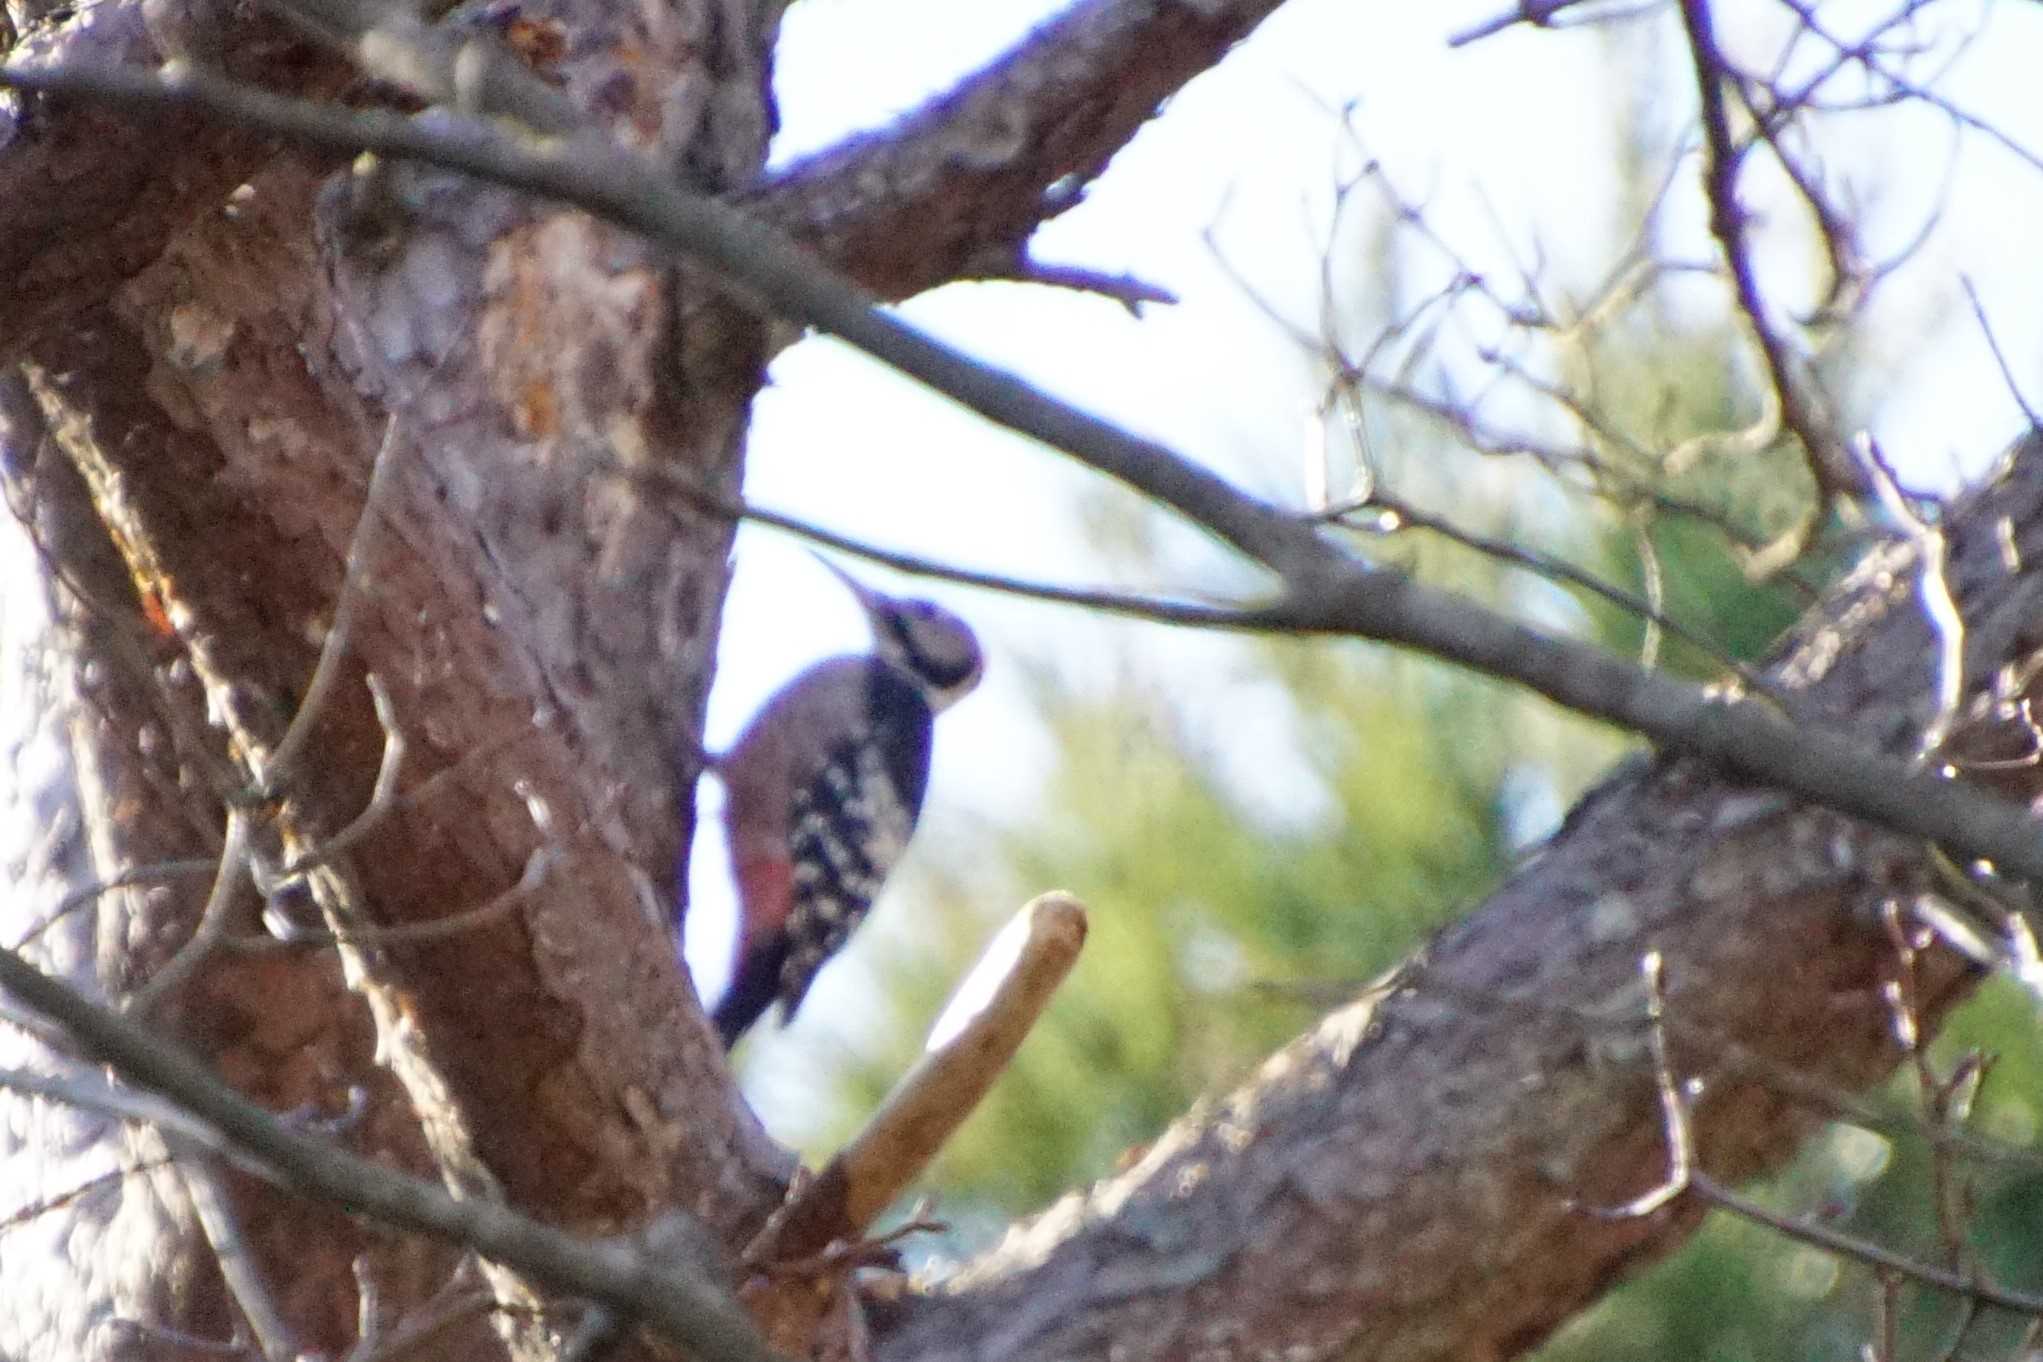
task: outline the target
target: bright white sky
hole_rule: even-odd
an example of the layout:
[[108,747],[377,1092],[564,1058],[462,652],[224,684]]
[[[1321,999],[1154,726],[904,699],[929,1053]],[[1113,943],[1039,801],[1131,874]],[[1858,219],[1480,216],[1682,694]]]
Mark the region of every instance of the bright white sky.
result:
[[[1334,169],[1356,161],[1332,111],[1360,99],[1355,125],[1407,197],[1428,199],[1428,220],[1481,269],[1509,271],[1493,225],[1500,220],[1521,252],[1538,243],[1557,278],[1587,281],[1608,258],[1613,174],[1609,51],[1592,33],[1516,30],[1452,51],[1444,36],[1506,7],[1503,0],[1418,5],[1292,0],[1250,42],[1175,98],[1075,210],[1039,235],[1038,257],[1158,281],[1184,300],[1135,320],[1102,300],[1013,285],[955,286],[909,304],[910,319],[1080,405],[1154,435],[1274,497],[1299,501],[1299,453],[1315,393],[1312,367],[1216,267],[1200,235],[1211,226],[1235,266],[1309,327]],[[1085,581],[1095,570],[1069,502],[1091,475],[966,415],[832,343],[807,342],[783,356],[757,409],[746,492],[754,502],[921,555],[1022,576]],[[1956,271],[1972,273],[2033,402],[2043,399],[2043,295],[2030,260],[2043,233],[2043,174],[1974,136],[1944,187],[1953,138],[1943,119],[1903,113],[1859,120],[1863,138],[1830,150],[1832,173],[1876,165],[1889,171],[1866,244],[1877,258],[1911,236],[1941,192],[1948,204],[1929,254],[1882,288],[1874,307],[1914,317],[1928,293],[1962,309]],[[1041,0],[803,0],[789,11],[777,71],[785,124],[780,159],[886,122],[997,52],[1058,6]],[[1224,675],[1230,642],[1087,618],[1066,610],[865,573],[885,589],[936,594],[982,627],[992,658],[984,691],[941,720],[930,819],[963,809],[997,821],[1025,818],[1049,751],[1020,697],[1022,660],[1083,666],[1123,647],[1169,658],[1176,675]],[[750,528],[741,534],[709,724],[712,745],[724,744],[773,687],[817,656],[866,645],[847,595],[790,540]],[[1893,394],[1873,420],[1885,447],[1921,483],[1939,483],[1997,450],[2021,420],[1974,326],[1958,325],[1928,354],[1917,323],[1896,340]],[[2034,98],[2033,65],[2043,50],[2043,8],[1985,4],[1992,27],[1946,78],[1948,93],[2031,148],[2043,148],[2043,103]],[[730,888],[712,792],[695,856],[689,958],[713,998],[727,969]],[[1187,696],[1193,716],[1224,717],[1246,778],[1283,781],[1265,757],[1286,724],[1278,705],[1232,692]],[[847,1019],[864,979],[854,957],[825,971],[788,1043],[811,1044]],[[1778,22],[1774,0],[1725,0],[1718,24],[1733,51]],[[1794,302],[1808,256],[1783,245],[1763,257],[1768,283]],[[1661,123],[1670,142],[1694,104],[1685,69],[1670,64]],[[1692,194],[1678,208],[1673,250],[1692,259],[1711,253]],[[1188,554],[1176,581],[1129,586],[1213,587],[1212,561]],[[1825,4],[1825,20],[1845,32],[1886,6]],[[1672,7],[1650,21],[1677,62]],[[1951,20],[1979,21],[1982,9],[1950,0]]]

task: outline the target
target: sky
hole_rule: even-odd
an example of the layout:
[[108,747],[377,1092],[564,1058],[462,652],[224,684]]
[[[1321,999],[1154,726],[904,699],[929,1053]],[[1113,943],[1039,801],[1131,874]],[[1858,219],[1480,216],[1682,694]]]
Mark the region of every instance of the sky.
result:
[[[1458,49],[1445,37],[1507,7],[1503,0],[1412,5],[1292,0],[1223,63],[1187,87],[1109,168],[1082,205],[1037,235],[1037,257],[1161,282],[1182,300],[1135,318],[1104,300],[1016,284],[955,285],[905,304],[907,319],[1083,407],[1153,436],[1281,502],[1304,504],[1303,451],[1315,422],[1315,362],[1265,316],[1236,275],[1293,322],[1312,328],[1335,179],[1369,153],[1476,269],[1505,275],[1536,255],[1556,280],[1586,286],[1608,259],[1616,174],[1608,47],[1592,33],[1515,29]],[[745,494],[756,504],[947,563],[1035,578],[1095,582],[1102,572],[1073,501],[1101,482],[1069,462],[995,429],[832,342],[810,340],[778,359],[753,428]],[[1958,274],[1975,277],[2015,368],[2043,404],[2043,287],[2027,262],[2043,232],[2043,173],[1974,134],[1958,140],[1943,116],[1900,110],[1842,120],[1823,150],[1831,173],[1889,171],[1866,210],[1868,255],[1883,258],[1935,220],[1925,252],[1873,295],[1873,319],[1899,318],[1870,425],[1912,483],[1947,487],[2004,445],[2021,418],[1974,324],[1955,325],[1924,342],[1923,308],[1963,306]],[[1302,794],[1277,752],[1286,736],[1281,697],[1238,683],[1238,642],[1083,616],[1069,610],[853,568],[884,590],[937,596],[980,627],[991,656],[984,690],[941,719],[925,832],[910,855],[941,855],[945,820],[969,816],[997,825],[1026,818],[1051,754],[1020,680],[1032,666],[1101,677],[1131,653],[1161,673],[1222,679],[1179,694],[1195,728],[1226,735],[1219,755],[1274,807]],[[788,12],[776,75],[784,122],[779,161],[897,118],[1061,7],[1036,0],[803,0]],[[772,689],[818,656],[865,647],[859,616],[845,592],[784,535],[741,531],[709,719],[711,746],[726,742]],[[1956,57],[1943,88],[2031,148],[2043,148],[2043,115],[2029,70],[2043,47],[2043,7],[1946,3],[1934,12],[1990,27]],[[730,879],[716,824],[720,795],[707,785],[691,883],[690,964],[712,998],[727,968]],[[1765,175],[1748,182],[1764,286],[1785,308],[1809,293],[1811,253]],[[854,1022],[860,993],[875,983],[854,951],[825,970],[794,1028],[751,1049],[809,1045]],[[1647,21],[1668,62],[1665,86],[1644,96],[1669,148],[1691,123],[1694,99],[1670,7]],[[1217,556],[1191,537],[1167,540],[1162,577],[1123,587],[1225,591],[1236,585]],[[1764,52],[1783,12],[1773,0],[1726,0],[1717,7],[1720,37],[1735,55]],[[1713,259],[1699,195],[1679,186],[1667,210],[1665,250],[1688,259]],[[1823,6],[1824,21],[1847,33],[1883,8],[1854,1]],[[867,934],[908,931],[913,905],[885,901]],[[771,1124],[778,1108],[769,1063],[747,1077]],[[1358,268],[1337,281],[1362,296],[1383,288]],[[1707,312],[1718,300],[1698,285],[1692,306]]]

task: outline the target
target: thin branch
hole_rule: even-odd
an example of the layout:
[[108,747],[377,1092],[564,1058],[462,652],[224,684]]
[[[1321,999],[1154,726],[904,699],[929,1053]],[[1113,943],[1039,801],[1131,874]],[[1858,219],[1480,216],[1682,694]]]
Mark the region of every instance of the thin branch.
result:
[[502,1307],[489,1292],[467,1281],[473,1258],[465,1258],[436,1294],[390,1328],[385,1329],[376,1311],[377,1292],[363,1260],[356,1260],[358,1307],[357,1341],[341,1362],[400,1362],[459,1324]]
[[17,941],[8,947],[18,952],[24,951],[44,933],[71,913],[79,910],[101,896],[121,889],[216,873],[220,863],[218,858],[187,858],[157,862],[135,867],[70,892],[46,915],[39,920]]
[[1647,997],[1646,1020],[1657,1096],[1661,1109],[1667,1153],[1667,1174],[1659,1183],[1619,1206],[1605,1208],[1571,1200],[1573,1206],[1597,1218],[1607,1220],[1639,1219],[1657,1212],[1691,1189],[1695,1171],[1695,1141],[1687,1104],[1688,1089],[1676,1080],[1670,1060],[1665,1026],[1664,963],[1659,951],[1647,951],[1640,960],[1640,970]]
[[[1647,523],[1634,514],[1631,527],[1634,551],[1639,563],[1646,593],[1645,599],[1651,613],[1645,617],[1646,624],[1639,650],[1640,665],[1651,670],[1658,662],[1664,625],[1660,618],[1665,612],[1666,595],[1663,564]],[[1733,673],[1742,676],[1761,677],[1760,673],[1745,668],[1733,658]],[[1722,659],[1730,656],[1719,647],[1712,647],[1711,654]]]
[[[1588,571],[1549,554],[1461,528],[1449,520],[1421,510],[1378,491],[1359,503],[1328,508],[1327,520],[1381,535],[1410,527],[1432,533],[1499,562],[1516,565],[1550,581],[1582,589],[1645,622],[1650,635],[1661,630],[1685,642],[1716,661],[1749,688],[1785,699],[1772,682],[1728,653],[1720,644],[1680,623],[1651,599],[1644,599]],[[1647,564],[1649,590],[1657,579],[1647,540],[1641,550],[1641,560]],[[1377,512],[1383,523],[1375,525],[1357,523],[1352,517],[1364,510]],[[1650,649],[1646,649],[1640,665],[1651,670]]]
[[[1948,1076],[1938,1071],[1929,1052],[1923,1009],[1924,994],[1920,966],[1922,953],[1937,940],[1934,931],[1904,917],[1904,908],[1890,897],[1881,908],[1881,918],[1894,950],[1896,969],[1886,991],[1895,1020],[1894,1030],[1916,1079],[1918,1103],[1933,1127],[1946,1130],[1962,1125],[1978,1096],[1993,1064],[1976,1050],[1962,1054]],[[1968,1193],[1946,1145],[1932,1141],[1930,1148],[1930,1194],[1947,1266],[1975,1275],[1963,1222],[1968,1214],[1961,1204]]]
[[526,738],[543,733],[551,721],[543,714],[535,717],[532,723],[466,752],[453,763],[403,792],[396,791],[396,781],[405,746],[385,686],[373,673],[365,679],[385,735],[385,748],[370,799],[361,811],[338,831],[321,839],[317,845],[291,858],[283,867],[265,871],[264,893],[271,893],[354,846],[390,818],[428,803],[462,776]]
[[253,1260],[218,1175],[203,1154],[192,1148],[179,1149],[176,1138],[165,1133],[162,1137],[175,1157],[199,1224],[213,1253],[223,1278],[254,1339],[255,1349],[266,1362],[295,1362],[304,1355]]
[[560,858],[558,847],[543,844],[532,852],[519,881],[479,906],[429,920],[386,926],[353,927],[337,931],[303,927],[270,914],[273,935],[229,943],[236,949],[248,950],[345,945],[378,945],[449,939],[500,921],[535,893]]
[[[2014,887],[1976,881],[1939,849],[1931,848],[1930,865],[1938,892],[1917,894],[1909,906],[1916,918],[1953,948],[1983,968],[1996,971],[2043,1003],[2043,956],[2022,905],[2004,901],[2002,896]],[[1988,930],[1999,939],[1989,942]]]
[[176,1351],[223,1357],[248,1357],[256,1352],[245,1338],[239,1335],[227,1340],[211,1339],[185,1330],[131,1317],[116,1317],[108,1321],[112,1326],[145,1345],[153,1345],[143,1355],[152,1357],[161,1355],[165,1347]]
[[1074,265],[1046,263],[1025,255],[1018,261],[1010,261],[998,269],[983,269],[975,272],[975,277],[984,280],[1023,283],[1094,295],[1117,303],[1132,316],[1139,319],[1144,304],[1174,305],[1181,300],[1171,290],[1127,272],[1115,273]]
[[1638,1219],[1654,1213],[1685,1194],[1772,1229],[1786,1237],[1889,1271],[1969,1300],[2033,1316],[2043,1316],[2043,1297],[1999,1288],[1967,1274],[1937,1267],[1817,1223],[1783,1215],[1714,1181],[1696,1161],[1690,1101],[1694,1085],[1678,1081],[1671,1066],[1666,1039],[1663,973],[1658,952],[1648,952],[1640,962],[1648,997],[1647,1011],[1656,1088],[1660,1096],[1668,1169],[1661,1182],[1620,1207],[1601,1208],[1576,1202],[1577,1208],[1600,1219]]
[[1981,299],[1969,274],[1960,274],[1960,282],[1991,353],[2010,395],[2023,415],[2030,430],[2043,430],[2043,416],[2027,400],[1994,331]]
[[[736,1269],[721,1240],[700,1219],[681,1211],[666,1211],[623,1241],[645,1261],[735,1288]],[[636,1333],[638,1321],[628,1314],[599,1303],[590,1306],[560,1352],[558,1362],[603,1362]],[[797,1350],[797,1355],[806,1356],[806,1351]]]
[[1086,587],[1070,587],[964,568],[856,538],[799,517],[725,497],[705,487],[683,471],[663,468],[617,470],[640,483],[676,493],[704,512],[773,528],[796,538],[911,575],[1018,597],[1183,627],[1252,631],[1277,631],[1271,608],[1248,605],[1216,605]]
[[1937,647],[1934,687],[1935,711],[1918,740],[1917,760],[1928,760],[1942,748],[1957,720],[1965,693],[1964,663],[1966,626],[1948,581],[1948,542],[1941,528],[1920,513],[1871,436],[1862,433],[1851,446],[1885,509],[1914,546],[1919,597]]
[[1816,515],[1803,527],[1802,536],[1812,531],[1830,497],[1864,490],[1833,429],[1833,423],[1782,338],[1767,318],[1746,231],[1748,217],[1738,199],[1738,175],[1741,155],[1730,128],[1722,86],[1730,76],[1716,41],[1709,0],[1681,0],[1680,8],[1693,59],[1705,148],[1705,193],[1710,206],[1710,227],[1724,254],[1738,309],[1750,328],[1765,365],[1782,421],[1798,439],[1820,494]]
[[1449,35],[1445,42],[1451,48],[1465,46],[1522,24],[1540,28],[1557,29],[1636,18],[1658,13],[1662,6],[1655,0],[1609,0],[1596,6],[1588,13],[1563,19],[1564,11],[1591,7],[1595,0],[1520,0],[1514,8],[1472,24]]
[[196,107],[319,146],[408,156],[569,202],[685,252],[754,294],[762,307],[834,335],[1003,426],[1043,441],[1173,509],[1276,574],[1287,591],[1270,624],[1397,644],[1529,687],[1562,705],[1634,730],[1668,748],[1722,763],[1747,777],[1996,863],[2010,873],[2043,879],[2043,836],[2025,808],[1866,748],[1857,735],[1786,721],[1759,702],[1704,690],[1589,646],[1546,635],[1469,601],[1357,560],[1321,536],[1305,518],[1248,494],[1190,460],[1039,392],[1013,375],[971,359],[873,306],[869,296],[730,206],[685,191],[644,157],[597,140],[531,143],[491,125],[438,113],[421,121],[277,97],[188,67],[152,73],[123,70],[37,70],[0,67],[0,85],[118,101],[144,107]]
[[[1940,110],[1956,128],[1978,132],[2035,170],[2043,170],[2043,155],[2023,145],[1990,120],[1961,107],[1926,84],[1891,69],[1878,60],[1870,40],[1854,43],[1832,33],[1821,23],[1814,6],[1803,0],[1780,0],[1785,7],[1795,13],[1802,26],[1832,46],[1839,56],[1839,66],[1853,61],[1887,87],[1878,102],[1888,104],[1910,99]],[[1889,23],[1897,23],[1921,7],[1923,0],[1908,0]],[[1813,100],[1796,101],[1813,105]]]
[[137,1016],[146,1016],[169,992],[179,986],[225,938],[229,912],[251,862],[248,849],[252,817],[248,809],[228,808],[227,825],[213,885],[190,937],[155,974],[129,994],[123,1009]]
[[[0,1070],[0,1089],[26,1094],[141,1125],[152,1126],[195,1147],[218,1153],[226,1152],[216,1132],[172,1099],[117,1088],[95,1073],[48,1073],[16,1068]],[[152,1161],[137,1167],[116,1169],[111,1176],[124,1177],[162,1165]],[[8,959],[19,959],[8,952]]]
[[201,1125],[207,1138],[224,1143],[260,1175],[289,1191],[328,1200],[386,1224],[463,1245],[556,1291],[591,1298],[633,1316],[701,1358],[719,1362],[779,1362],[764,1346],[749,1318],[726,1293],[705,1279],[664,1269],[623,1245],[588,1243],[486,1199],[457,1199],[435,1183],[402,1174],[288,1127],[232,1090],[216,1072],[122,1017],[110,1013],[8,951],[0,950],[0,988],[63,1032],[81,1052],[143,1089],[186,1109],[186,1122]]
[[1922,1262],[1872,1242],[1842,1232],[1816,1221],[1783,1215],[1697,1171],[1691,1175],[1690,1190],[1705,1202],[1775,1231],[1784,1237],[1886,1270],[1964,1299],[2030,1316],[2043,1317],[2043,1296],[2002,1288],[1967,1275]]
[[393,418],[387,421],[383,439],[375,456],[363,502],[343,563],[343,574],[331,622],[306,691],[283,737],[265,758],[259,758],[257,785],[265,795],[276,796],[288,785],[339,675],[339,664],[347,652],[356,610],[367,586],[368,562],[381,522],[381,505],[399,441],[399,423]]
[[[18,1205],[0,1215],[0,1236],[16,1228],[76,1205],[95,1195],[115,1187],[128,1177],[153,1170],[162,1165],[146,1162],[125,1164],[88,1178],[83,1182]],[[11,1087],[12,1071],[0,1070],[0,1088]]]

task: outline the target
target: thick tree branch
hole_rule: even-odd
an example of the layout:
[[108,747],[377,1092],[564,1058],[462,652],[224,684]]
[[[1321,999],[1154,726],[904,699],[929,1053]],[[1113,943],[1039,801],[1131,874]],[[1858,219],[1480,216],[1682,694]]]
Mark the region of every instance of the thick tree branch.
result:
[[1172,93],[1215,63],[1275,9],[1281,0],[1082,0],[958,85],[886,129],[852,138],[783,170],[741,203],[882,298],[898,300],[957,278],[1015,278],[1029,237],[1040,224],[1082,202],[1083,189]]
[[[1829,1107],[1806,1101],[1806,1080],[1843,1092],[1876,1080],[1902,1058],[1883,986],[1899,969],[1884,914],[1939,882],[1926,847],[1744,785],[1685,760],[1664,758],[1591,794],[1552,843],[1472,916],[1441,934],[1378,998],[1348,1006],[1268,1062],[1253,1082],[1167,1131],[1133,1170],[1065,1201],[881,1324],[883,1362],[970,1356],[979,1362],[1036,1357],[1316,1356],[1509,1357],[1525,1352],[1634,1262],[1678,1244],[1707,1208],[1695,1195],[1674,1196],[1646,1217],[1612,1223],[1580,1208],[1625,1203],[1663,1182],[1666,1156],[1641,958],[1664,958],[1673,1070],[1703,1080],[1693,1111],[1694,1167],[1718,1186],[1778,1164]],[[1865,742],[1906,751],[1935,705],[1928,667],[1935,633],[1914,600],[1905,547],[1879,551],[1799,631],[1770,674],[1820,712],[1858,712]],[[2034,678],[2043,628],[2043,448],[2033,448],[2000,482],[1950,516],[1952,587],[1968,622],[1968,674]],[[2026,691],[1972,698],[1950,744],[1951,755],[2028,749],[2022,721],[1995,710],[2029,700]],[[1922,951],[1911,962],[1916,1018],[1926,1036],[1976,976],[1953,952]],[[2007,764],[1992,776],[2019,799],[2043,793],[2043,769]],[[1801,1075],[1795,1087],[1767,1079],[1768,1070]]]
[[[61,628],[36,651],[0,650],[43,682],[33,701],[0,707],[18,715],[44,708],[67,742],[76,784],[66,805],[40,807],[18,825],[79,848],[80,862],[57,883],[26,875],[9,883],[8,942],[87,989],[116,994],[166,960],[199,918],[207,886],[188,866],[218,867],[220,777],[230,772],[192,679],[162,675],[163,640],[79,473],[59,450],[72,432],[37,418],[5,429],[0,459],[10,511],[21,519],[5,552],[28,556],[18,589],[43,567]],[[204,1244],[173,1175],[119,1175],[92,1196],[67,1196],[111,1167],[147,1168],[141,1142],[115,1125],[88,1138],[89,1120],[27,1115],[14,1097],[0,1096],[10,1138],[0,1142],[6,1204],[58,1207],[8,1231],[10,1309],[0,1311],[0,1350],[25,1362],[69,1362],[105,1346],[85,1333],[97,1320],[141,1319],[210,1337],[224,1337],[233,1311],[221,1285],[208,1286]],[[344,1140],[412,1171],[429,1167],[410,1117],[392,1100],[396,1084],[375,1062],[373,1034],[331,957],[305,953],[219,957],[151,1019],[207,1053],[247,1096],[275,1110],[353,1111]],[[348,1280],[351,1263],[375,1274],[398,1309],[423,1296],[449,1267],[447,1251],[413,1241],[400,1247],[344,1217],[237,1176],[225,1188],[271,1281],[284,1284],[285,1307],[306,1346],[338,1353],[353,1336],[353,1307],[318,1284]],[[165,1283],[151,1275],[166,1260],[193,1267],[182,1283]],[[7,624],[22,628],[31,613],[11,594]],[[15,1050],[11,1063],[40,1069],[48,1056]],[[288,1214],[290,1236],[262,1232]],[[233,542],[216,537],[213,550],[232,554]],[[261,998],[257,1009],[235,1004],[241,995]],[[92,316],[72,314],[72,327],[91,326]],[[172,1229],[179,1220],[189,1227],[189,1245]],[[138,945],[124,954],[109,947],[123,939]]]

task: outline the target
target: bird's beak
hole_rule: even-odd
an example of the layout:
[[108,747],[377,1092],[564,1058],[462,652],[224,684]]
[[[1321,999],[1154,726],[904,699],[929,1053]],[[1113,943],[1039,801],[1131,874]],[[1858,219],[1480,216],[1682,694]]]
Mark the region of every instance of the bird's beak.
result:
[[840,567],[835,562],[811,549],[812,556],[838,579],[854,595],[869,618],[877,618],[888,601],[887,597],[878,591],[863,584]]

